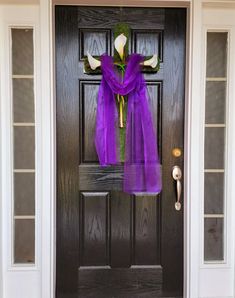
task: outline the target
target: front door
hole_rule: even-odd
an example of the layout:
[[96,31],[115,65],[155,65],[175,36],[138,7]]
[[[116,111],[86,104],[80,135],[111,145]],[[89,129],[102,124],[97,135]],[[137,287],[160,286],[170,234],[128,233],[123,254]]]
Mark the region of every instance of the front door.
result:
[[[174,208],[177,196],[176,183],[172,177],[172,169],[176,164],[183,170],[184,120],[184,103],[186,16],[186,9],[94,7],[57,6],[55,10],[55,33],[57,128],[57,220],[56,297],[102,297],[106,298],[117,297],[123,298],[142,297],[182,297],[183,283],[183,205],[179,212]],[[145,78],[147,83],[151,109],[158,136],[159,153],[161,158],[163,183],[162,193],[156,196],[134,196],[122,192],[123,165],[104,168],[99,166],[94,144],[94,137],[98,91],[101,75],[91,75],[84,73],[84,58],[88,50],[94,56],[106,53],[113,55],[113,26],[121,21],[131,26],[130,51],[148,56],[157,53],[162,61],[159,73],[146,73]]]

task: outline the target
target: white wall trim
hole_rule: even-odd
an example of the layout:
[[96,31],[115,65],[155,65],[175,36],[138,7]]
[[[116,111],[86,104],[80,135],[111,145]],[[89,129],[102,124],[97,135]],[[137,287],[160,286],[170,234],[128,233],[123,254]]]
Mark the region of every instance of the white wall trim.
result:
[[112,0],[114,1],[106,0],[101,0],[103,1],[97,0],[50,0],[53,5],[66,5],[95,6],[120,6],[127,7],[125,6],[134,7],[189,7],[191,2],[191,0],[126,0],[128,1],[120,0]]
[[[226,2],[222,8],[222,3],[220,3],[220,10],[217,5],[214,7],[204,6],[203,11],[203,31],[201,45],[202,43],[202,76],[205,80],[205,65],[206,45],[205,40],[206,30],[228,32],[228,87],[227,85],[226,130],[227,138],[226,142],[227,146],[226,151],[226,188],[225,223],[226,227],[225,244],[225,258],[224,262],[211,264],[205,264],[203,260],[203,191],[202,192],[200,197],[201,205],[201,211],[200,232],[202,236],[200,240],[200,272],[199,270],[200,280],[199,297],[234,297],[235,293],[234,268],[234,260],[235,252],[234,239],[235,221],[234,217],[235,211],[235,205],[234,201],[235,193],[234,182],[235,176],[234,171],[235,161],[234,157],[235,143],[234,139],[235,125],[234,114],[235,108],[235,104],[234,100],[235,96],[234,90],[235,84],[235,69],[234,71],[235,59],[234,55],[235,47],[235,22],[234,18],[235,12],[235,7],[228,6]],[[205,82],[202,83],[203,94],[202,99],[203,103],[202,112],[204,122],[205,98]],[[203,172],[203,152],[202,155],[201,169]],[[202,190],[203,190],[203,176],[201,176]],[[202,127],[201,135],[204,135],[204,128]],[[203,148],[203,138],[201,141],[201,145]]]
[[[42,159],[40,153],[40,108],[40,89],[39,79],[40,75],[38,69],[40,62],[39,58],[38,43],[39,22],[38,15],[39,10],[37,6],[6,6],[0,6],[0,15],[1,13],[0,26],[1,54],[0,59],[1,85],[1,96],[0,100],[1,104],[1,157],[2,165],[1,163],[2,186],[1,191],[2,205],[1,212],[2,252],[1,257],[2,293],[1,297],[8,298],[22,297],[27,298],[32,298],[32,292],[35,292],[35,298],[39,298],[41,291],[40,281],[41,255],[41,250],[40,246],[41,240],[41,232],[40,228],[41,224],[40,191],[40,179],[41,175],[40,168],[40,164]],[[34,29],[34,54],[35,77],[34,81],[35,99],[35,110],[36,132],[35,136],[36,146],[36,208],[37,208],[35,220],[36,242],[35,248],[36,256],[35,265],[14,265],[12,256],[13,230],[12,223],[13,225],[12,175],[13,171],[12,138],[12,96],[11,57],[10,59],[11,47],[10,28],[22,28],[29,27]]]
[[[0,214],[0,268],[2,268],[0,271],[0,295],[3,295],[3,242],[3,215],[1,211]],[[3,170],[3,158],[2,160],[3,154],[2,152],[3,150],[1,145],[0,147],[0,193],[3,194],[3,173],[2,168]],[[2,79],[3,81],[2,71],[0,71],[0,95],[2,92],[2,86],[3,88]],[[0,120],[0,140],[4,139],[3,138],[2,134],[3,126],[2,128],[3,124]],[[0,97],[0,114],[1,116],[3,112],[1,96]],[[0,197],[0,210],[3,210],[3,201],[1,196]],[[0,51],[0,61],[3,61],[3,51]],[[2,12],[0,9],[0,19],[2,19]],[[0,64],[0,70],[1,68],[1,62]],[[0,28],[0,33],[1,31],[1,26]],[[0,35],[1,37],[1,32]]]
[[188,100],[188,109],[186,110],[187,118],[186,116],[187,121],[185,129],[186,142],[187,142],[185,147],[188,153],[186,162],[185,163],[187,176],[185,182],[188,191],[186,192],[185,201],[187,203],[185,213],[186,218],[185,221],[185,228],[187,232],[185,239],[187,249],[185,250],[186,258],[185,262],[188,269],[186,273],[185,282],[187,291],[184,296],[186,298],[199,298],[199,270],[198,266],[199,262],[199,235],[198,225],[194,224],[200,220],[199,213],[199,198],[198,194],[199,186],[199,162],[198,164],[199,157],[198,142],[200,139],[199,121],[200,117],[200,101],[197,99],[201,98],[200,90],[201,74],[201,70],[200,63],[193,57],[200,57],[201,53],[200,43],[201,39],[201,35],[202,5],[200,0],[194,0],[192,3],[191,13],[190,36],[189,63]]
[[[41,124],[37,132],[41,140],[39,156],[42,163],[38,164],[41,180],[38,184],[41,189],[41,201],[38,200],[38,243],[38,264],[34,269],[17,267],[12,270],[7,249],[10,245],[8,233],[9,227],[9,212],[2,212],[8,203],[10,184],[8,177],[9,160],[4,157],[9,155],[7,149],[9,145],[9,103],[5,100],[9,96],[7,88],[9,79],[7,71],[6,48],[0,50],[1,103],[0,107],[1,115],[0,124],[1,152],[1,193],[2,199],[0,207],[0,242],[2,249],[0,247],[0,264],[1,268],[0,277],[0,296],[4,298],[54,298],[55,294],[56,250],[55,240],[56,218],[55,214],[56,206],[56,193],[55,188],[56,182],[55,143],[55,97],[53,75],[54,71],[53,54],[53,19],[52,0],[40,0],[40,7],[34,6],[0,6],[0,41],[6,41],[6,24],[25,25],[30,24],[36,28],[37,56],[37,73],[41,79],[36,83],[38,92],[37,98],[38,120]],[[204,64],[199,62],[204,53],[203,42],[203,26],[216,26],[215,17],[225,29],[230,21],[225,17],[218,17],[215,12],[212,19],[207,13],[208,6],[215,5],[217,13],[229,13],[227,9],[223,11],[222,7],[231,7],[234,1],[204,1],[200,0],[184,1],[158,1],[153,0],[145,2],[146,5],[156,7],[160,5],[181,6],[187,6],[189,15],[188,36],[186,100],[188,99],[185,112],[185,162],[185,185],[185,269],[184,298],[191,298],[233,298],[235,291],[234,274],[235,262],[234,258],[235,252],[235,218],[231,215],[235,213],[235,204],[232,200],[235,196],[234,174],[232,170],[235,166],[235,159],[233,155],[235,151],[235,117],[233,117],[235,109],[235,69],[231,67],[229,71],[231,79],[230,86],[229,116],[231,128],[229,132],[230,138],[228,151],[231,177],[229,182],[230,196],[227,208],[230,218],[228,222],[230,242],[231,249],[227,264],[209,266],[202,264],[202,257],[201,253],[202,245],[201,231],[202,223],[202,176],[200,159],[203,155],[203,146],[200,147],[204,120],[201,112],[204,108],[203,70]],[[95,5],[95,0],[71,0],[71,4],[84,5]],[[145,5],[143,1],[126,0],[124,5],[141,6]],[[222,288],[214,282],[219,280],[228,286],[226,292],[221,292]],[[116,5],[110,0],[96,1],[100,5]],[[231,65],[235,65],[235,55],[230,55]],[[235,29],[231,29],[233,33],[233,49],[235,49]],[[20,14],[19,9],[23,11],[33,10],[33,14],[26,13]],[[116,0],[118,5],[123,5],[123,1]],[[23,295],[19,296],[19,283],[21,286],[20,290]],[[8,18],[14,14],[14,20]],[[29,293],[28,285],[33,290]]]
[[41,41],[41,71],[42,75],[41,80],[42,97],[43,99],[42,104],[43,142],[42,146],[43,156],[43,170],[42,201],[42,214],[43,218],[42,227],[43,236],[42,241],[42,298],[55,298],[55,285],[56,263],[56,243],[55,239],[56,223],[56,185],[55,181],[56,177],[55,136],[55,112],[56,112],[54,100],[53,67],[53,58],[52,19],[52,8],[50,0],[40,0],[40,7]]

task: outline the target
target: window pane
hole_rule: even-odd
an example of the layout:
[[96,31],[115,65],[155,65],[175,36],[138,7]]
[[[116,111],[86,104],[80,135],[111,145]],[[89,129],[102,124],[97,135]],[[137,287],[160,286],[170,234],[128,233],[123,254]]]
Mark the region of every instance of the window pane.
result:
[[225,129],[220,127],[215,127],[217,128],[205,128],[205,169],[223,169],[224,167],[224,145]]
[[225,109],[226,89],[226,82],[217,82],[213,81],[215,82],[207,82],[206,85],[206,110],[205,123],[208,124],[224,124],[225,122]]
[[223,214],[223,207],[224,201],[223,203],[224,197],[224,173],[205,173],[204,192],[204,210],[205,214]]
[[226,220],[224,211],[225,201],[225,188],[226,166],[225,162],[226,144],[226,117],[227,63],[227,42],[228,32],[207,32],[207,61],[206,70],[205,111],[205,132],[204,155],[204,169],[206,170],[204,176],[204,261],[221,261],[224,257],[224,220]]
[[11,29],[12,45],[12,108],[13,122],[12,126],[13,136],[13,147],[12,149],[14,162],[13,167],[13,181],[14,199],[13,204],[14,208],[13,213],[14,231],[13,229],[14,239],[13,247],[14,253],[14,263],[35,263],[35,171],[35,119],[34,115],[35,111],[34,80],[34,56],[33,29],[18,28],[20,29]]
[[15,127],[14,130],[14,165],[15,169],[34,169],[35,165],[35,136],[34,127]]
[[207,77],[226,77],[227,67],[227,33],[223,32],[208,32],[207,35]]
[[33,30],[31,29],[12,29],[12,71],[13,75],[33,75],[34,70],[33,63]]
[[17,263],[34,263],[35,259],[35,245],[34,241],[35,237],[35,226],[34,219],[16,219],[15,222],[15,245],[14,262]]
[[35,213],[35,198],[34,200],[35,194],[35,177],[34,173],[15,173],[14,176],[14,186],[15,184],[14,193],[14,205],[15,215],[34,215]]
[[204,257],[205,261],[219,260],[223,260],[223,253],[224,255],[223,248],[223,219],[221,218],[205,218],[205,223],[204,228],[205,226],[204,235]]
[[13,102],[14,118],[14,122],[34,122],[34,92],[33,79],[13,79]]

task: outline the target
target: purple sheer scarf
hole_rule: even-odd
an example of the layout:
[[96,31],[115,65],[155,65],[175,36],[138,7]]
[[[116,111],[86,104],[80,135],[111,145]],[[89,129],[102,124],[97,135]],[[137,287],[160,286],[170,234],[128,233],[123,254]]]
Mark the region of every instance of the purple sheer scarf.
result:
[[115,71],[112,57],[103,54],[101,61],[102,74],[103,74],[98,96],[96,126],[95,143],[100,165],[105,166],[119,163],[119,153],[116,132],[116,126],[118,122],[118,114],[115,99],[115,94],[128,95],[127,117],[126,124],[126,137],[124,171],[124,181],[123,190],[128,193],[147,193],[152,194],[159,193],[162,187],[160,166],[157,149],[156,135],[148,103],[146,84],[140,69],[140,64],[143,60],[142,56],[138,54],[132,54],[128,59],[127,66],[123,80]]

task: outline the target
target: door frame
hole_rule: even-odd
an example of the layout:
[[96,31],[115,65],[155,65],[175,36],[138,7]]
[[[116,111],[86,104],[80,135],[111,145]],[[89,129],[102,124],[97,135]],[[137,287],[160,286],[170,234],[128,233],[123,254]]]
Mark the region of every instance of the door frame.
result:
[[[200,119],[200,104],[198,100],[200,97],[200,82],[201,70],[200,65],[194,57],[200,57],[201,53],[200,47],[193,47],[194,44],[201,44],[201,26],[196,26],[196,24],[201,24],[201,10],[202,12],[201,0],[187,1],[152,1],[130,0],[125,2],[125,6],[174,7],[183,7],[187,8],[187,29],[185,89],[185,142],[184,171],[185,175],[184,180],[184,259],[184,297],[199,297],[199,280],[198,276],[199,270],[199,231],[198,226],[191,223],[195,222],[199,222],[199,198],[196,191],[199,187],[199,183],[200,169],[198,163],[199,156],[195,158],[199,153],[197,150],[197,143],[199,138],[198,119]],[[55,297],[55,284],[56,248],[55,244],[56,226],[56,144],[55,133],[56,129],[55,100],[54,42],[54,5],[68,4],[102,6],[119,6],[124,3],[120,1],[103,0],[102,3],[95,0],[72,0],[68,1],[64,0],[41,0],[40,5],[41,41],[41,55],[43,58],[41,62],[42,76],[42,97],[44,100],[42,106],[42,118],[44,136],[43,149],[44,162],[43,175],[43,193],[42,200],[44,219],[42,223],[42,297]],[[48,192],[49,191],[51,200],[48,202]],[[193,177],[199,177],[195,180]],[[186,198],[191,198],[190,201]]]
[[[55,120],[53,34],[53,17],[52,0],[11,0],[12,6],[5,0],[0,0],[0,40],[5,41],[0,44],[0,75],[1,79],[0,94],[0,110],[1,114],[0,125],[0,152],[1,156],[0,165],[0,190],[1,194],[0,203],[0,294],[5,298],[15,298],[19,292],[24,293],[24,297],[36,297],[55,298],[55,226],[55,210],[56,206],[55,185],[56,170],[55,165]],[[184,225],[185,229],[184,242],[185,247],[184,262],[185,271],[184,278],[184,298],[212,297],[223,298],[234,298],[235,288],[234,278],[235,272],[235,217],[235,202],[231,200],[235,197],[235,186],[233,182],[235,178],[235,172],[231,171],[229,175],[230,185],[229,192],[230,208],[227,216],[229,220],[230,254],[230,262],[223,265],[213,264],[207,267],[202,263],[201,252],[203,247],[202,236],[202,212],[203,195],[200,189],[202,177],[201,167],[203,154],[202,142],[203,126],[201,111],[204,105],[203,72],[205,62],[198,59],[205,57],[204,40],[206,28],[230,28],[233,33],[233,44],[231,48],[235,50],[235,26],[231,27],[230,20],[226,18],[225,8],[235,9],[235,4],[233,0],[165,0],[161,1],[153,0],[127,0],[128,6],[147,6],[158,7],[162,6],[179,7],[188,7],[187,50],[186,95],[185,120],[185,202]],[[29,17],[31,25],[35,24],[37,33],[36,44],[38,65],[39,119],[40,132],[38,136],[40,145],[40,207],[38,211],[38,234],[43,236],[37,241],[38,251],[38,268],[33,270],[20,266],[14,269],[10,264],[10,258],[8,252],[11,248],[10,236],[12,232],[9,223],[11,219],[10,196],[11,188],[8,159],[10,147],[8,141],[10,137],[8,133],[10,125],[9,118],[10,112],[9,101],[9,78],[8,74],[9,60],[4,58],[9,56],[8,25],[21,26]],[[60,4],[93,5],[102,5],[98,0],[59,0]],[[235,110],[235,69],[231,67],[230,96],[234,102],[230,104],[232,114]],[[103,0],[103,5],[123,5],[124,0]],[[230,116],[229,129],[232,136],[235,132],[235,118]],[[235,169],[235,158],[229,153],[229,161],[231,169]],[[235,149],[235,137],[230,142],[230,151]],[[231,65],[235,65],[235,59],[234,54],[230,61]],[[23,14],[18,14],[20,5]],[[216,14],[211,13],[208,9],[215,10]],[[30,13],[31,9],[35,9],[35,14]],[[12,9],[16,11],[12,16]],[[217,287],[213,289],[216,281]],[[220,292],[216,291],[220,287]],[[221,15],[217,15],[219,11]]]

